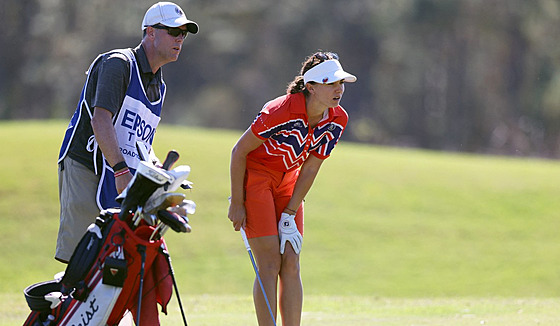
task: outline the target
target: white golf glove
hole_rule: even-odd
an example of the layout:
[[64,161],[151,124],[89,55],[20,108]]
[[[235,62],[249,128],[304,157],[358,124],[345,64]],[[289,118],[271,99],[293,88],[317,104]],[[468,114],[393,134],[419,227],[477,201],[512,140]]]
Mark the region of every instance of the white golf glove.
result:
[[296,254],[299,254],[301,250],[303,239],[301,234],[297,228],[295,221],[295,215],[291,215],[287,213],[282,213],[280,220],[278,224],[278,229],[280,241],[280,253],[284,254],[285,249],[286,241],[290,242]]

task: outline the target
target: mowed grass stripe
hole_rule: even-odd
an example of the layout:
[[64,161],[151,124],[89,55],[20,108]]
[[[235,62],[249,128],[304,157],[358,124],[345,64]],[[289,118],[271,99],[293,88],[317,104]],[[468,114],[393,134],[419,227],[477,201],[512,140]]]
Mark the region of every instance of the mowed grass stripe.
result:
[[[386,148],[341,142],[332,156],[324,164],[314,186],[306,200],[305,242],[301,260],[305,292],[309,295],[408,298],[443,297],[556,297],[560,286],[557,232],[559,226],[557,197],[560,192],[560,165],[555,161],[534,159],[493,157]],[[168,149],[177,149],[181,155],[179,164],[190,164],[195,188],[185,193],[198,204],[197,213],[189,218],[194,231],[190,234],[167,233],[166,237],[182,292],[194,295],[243,295],[249,293],[254,274],[238,233],[233,232],[226,216],[229,191],[229,152],[242,132],[161,125],[154,146],[159,156],[163,158]],[[3,217],[4,238],[0,260],[0,292],[7,294],[19,293],[29,284],[49,279],[64,266],[52,260],[58,225],[57,154],[67,121],[0,122],[3,158],[0,163],[0,211]]]
[[[308,326],[347,326],[364,325],[373,326],[377,325],[390,326],[415,325],[422,326],[460,326],[483,325],[508,326],[546,325],[557,325],[560,315],[557,308],[560,303],[560,299],[544,298],[503,298],[499,297],[485,298],[406,298],[402,299],[361,296],[321,296],[309,295],[305,298],[302,324]],[[196,295],[182,293],[182,300],[189,325],[204,326],[226,325],[237,326],[257,325],[251,295]],[[4,302],[0,306],[0,326],[9,326],[22,324],[29,312],[21,297],[14,294],[0,294],[0,299]],[[172,298],[167,315],[160,314],[161,325],[183,325],[176,298]],[[277,322],[281,325],[281,317]]]

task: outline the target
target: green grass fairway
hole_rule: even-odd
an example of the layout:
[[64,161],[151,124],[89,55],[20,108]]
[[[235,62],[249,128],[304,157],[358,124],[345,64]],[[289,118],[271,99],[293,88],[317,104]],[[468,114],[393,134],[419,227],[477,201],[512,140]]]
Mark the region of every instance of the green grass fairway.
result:
[[[305,240],[301,260],[305,294],[303,325],[554,325],[560,322],[560,270],[560,203],[560,164],[556,161],[520,158],[489,157],[376,147],[342,142],[325,163],[306,201]],[[182,154],[178,164],[190,164],[194,189],[184,193],[197,203],[197,212],[191,218],[192,234],[167,233],[166,237],[190,325],[255,325],[250,294],[254,272],[238,232],[233,232],[227,215],[229,188],[229,157],[231,149],[241,132],[163,125],[158,131],[154,148],[162,159],[170,148]],[[30,284],[48,280],[65,267],[53,259],[58,223],[57,154],[67,121],[30,121],[26,122],[0,122],[1,157],[0,164],[0,208],[3,230],[2,252],[0,258],[0,326],[21,324],[29,312],[21,291]],[[163,325],[181,325],[181,318],[173,298],[171,313],[163,319]]]
[[[484,325],[500,326],[557,325],[560,317],[558,310],[560,299],[524,299],[478,298],[395,299],[359,296],[318,296],[310,295],[305,298],[302,325],[309,326],[401,326],[407,325],[422,326],[461,326]],[[251,297],[246,295],[182,295],[183,303],[185,307],[188,324],[194,326],[241,326],[256,325]],[[4,303],[0,308],[0,326],[22,325],[29,308],[19,305],[10,308]],[[167,317],[160,314],[161,324],[174,326],[183,325],[180,312],[176,300],[172,300]],[[0,295],[0,299],[13,305],[14,295]]]

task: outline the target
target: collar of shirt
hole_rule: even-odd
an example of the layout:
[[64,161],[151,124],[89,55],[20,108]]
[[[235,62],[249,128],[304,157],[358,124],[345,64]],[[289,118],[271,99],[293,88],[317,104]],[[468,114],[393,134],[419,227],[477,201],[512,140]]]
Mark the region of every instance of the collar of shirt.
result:
[[161,81],[162,76],[161,69],[161,68],[154,74],[153,74],[147,57],[144,49],[142,45],[140,44],[135,48],[134,49],[134,53],[140,69],[142,74],[144,74],[151,79],[155,77],[159,80]]
[[[307,118],[306,103],[305,96],[302,92],[294,94],[290,94],[289,96],[293,96],[296,105],[291,105],[290,112],[294,114],[304,114]],[[327,109],[326,113],[321,120],[322,121],[327,119],[328,120],[333,119],[334,117],[342,115],[341,111],[331,107]]]
[[153,73],[144,49],[140,43],[134,50],[135,55],[141,74],[141,78],[144,89],[148,98],[152,103],[160,99],[160,88],[163,83],[162,72],[161,67],[155,74]]

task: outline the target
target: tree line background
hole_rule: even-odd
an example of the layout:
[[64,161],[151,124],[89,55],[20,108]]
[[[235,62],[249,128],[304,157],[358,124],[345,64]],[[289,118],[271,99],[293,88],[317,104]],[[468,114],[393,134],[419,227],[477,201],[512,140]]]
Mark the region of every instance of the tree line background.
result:
[[[337,52],[345,69],[358,77],[357,83],[347,85],[342,103],[351,118],[343,140],[391,146],[401,146],[453,151],[560,158],[560,2],[556,0],[289,0],[274,1],[253,0],[177,0],[189,18],[198,22],[201,32],[187,38],[178,61],[163,67],[168,89],[162,123],[244,130],[265,102],[284,93],[287,85],[299,71],[304,58],[318,49]],[[98,54],[116,48],[137,46],[141,38],[141,23],[145,10],[156,1],[136,0],[3,0],[0,4],[0,20],[3,26],[0,38],[0,119],[69,119],[75,109],[88,66]]]

